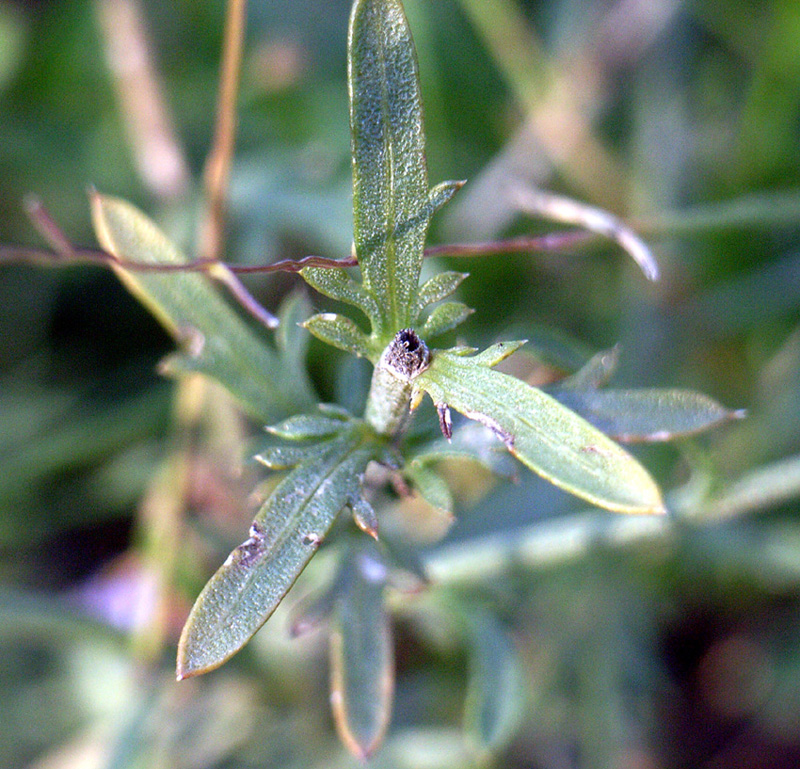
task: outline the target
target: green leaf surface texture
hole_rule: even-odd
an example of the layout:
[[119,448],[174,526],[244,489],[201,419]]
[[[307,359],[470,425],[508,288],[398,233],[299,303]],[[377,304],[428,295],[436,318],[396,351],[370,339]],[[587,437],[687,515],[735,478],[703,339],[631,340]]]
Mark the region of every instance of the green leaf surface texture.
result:
[[371,360],[376,359],[376,354],[370,340],[349,317],[335,313],[321,313],[313,316],[302,324],[312,335],[324,342],[359,357],[366,357]]
[[427,464],[418,461],[409,463],[406,467],[405,474],[413,483],[415,488],[430,505],[447,512],[452,512],[454,507],[452,494],[445,480]]
[[361,479],[370,460],[379,458],[382,448],[363,423],[354,421],[333,438],[318,445],[317,450],[280,482],[254,519],[249,538],[234,550],[206,586],[197,600],[182,633],[178,655],[178,678],[184,678],[216,668],[243,646],[270,616],[320,545],[340,510],[361,496]]
[[423,338],[435,337],[455,328],[468,318],[474,311],[469,307],[462,303],[452,301],[443,303],[435,307],[423,325],[420,334]]
[[374,297],[359,283],[352,279],[343,268],[314,268],[308,267],[301,270],[301,274],[308,284],[321,293],[328,297],[351,305],[361,310],[374,326],[380,323],[381,311]]
[[292,416],[280,423],[266,428],[269,433],[278,437],[288,440],[301,440],[329,436],[341,431],[344,425],[343,419],[316,414],[301,414]]
[[429,279],[420,287],[418,295],[418,304],[420,312],[428,305],[437,302],[453,294],[468,274],[454,271],[445,271],[436,274]]
[[[174,371],[197,371],[214,378],[229,390],[252,417],[267,422],[309,406],[311,395],[304,380],[280,375],[283,368],[274,347],[254,333],[241,316],[221,294],[208,276],[197,272],[137,272],[114,267],[116,273],[123,283],[155,316],[185,348],[172,367]],[[98,239],[103,248],[118,258],[136,263],[173,265],[188,262],[187,258],[172,244],[151,220],[125,201],[95,194],[92,198],[93,221]]]
[[384,347],[395,332],[413,324],[427,226],[431,213],[424,146],[423,121],[415,49],[400,0],[355,0],[350,20],[348,74],[350,105],[354,208],[354,242],[365,288],[373,294],[381,311],[381,328],[373,329]]
[[432,356],[430,366],[416,378],[416,390],[427,392],[437,405],[444,404],[492,429],[518,459],[529,468],[554,484],[596,505],[618,512],[641,513],[663,512],[664,508],[659,489],[647,471],[629,454],[582,418],[540,390],[532,387],[520,380],[487,367],[502,356],[503,348],[496,346],[472,358],[437,350]]

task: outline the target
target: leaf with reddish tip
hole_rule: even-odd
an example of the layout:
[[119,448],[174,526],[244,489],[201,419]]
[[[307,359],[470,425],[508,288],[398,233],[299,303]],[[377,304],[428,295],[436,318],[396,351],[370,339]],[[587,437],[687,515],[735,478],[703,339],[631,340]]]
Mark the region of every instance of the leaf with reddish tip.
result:
[[378,524],[377,515],[374,508],[362,495],[353,502],[352,507],[353,519],[357,526],[376,540],[378,539]]
[[394,656],[389,620],[384,608],[383,593],[387,575],[387,569],[376,546],[364,537],[347,555],[335,606],[330,640],[331,656],[331,701],[337,730],[343,743],[354,755],[363,760],[369,758],[382,742],[390,717],[394,683]]

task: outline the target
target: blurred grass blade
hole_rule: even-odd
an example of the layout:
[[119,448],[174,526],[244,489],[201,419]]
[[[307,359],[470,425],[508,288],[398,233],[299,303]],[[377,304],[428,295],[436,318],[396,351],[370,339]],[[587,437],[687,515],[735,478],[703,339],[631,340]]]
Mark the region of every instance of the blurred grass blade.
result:
[[256,516],[248,539],[234,550],[206,586],[197,600],[184,628],[179,645],[177,673],[179,679],[198,674],[216,668],[242,647],[270,616],[320,545],[340,510],[361,495],[360,480],[369,461],[377,456],[380,446],[372,441],[371,434],[361,422],[353,422],[333,439],[320,445],[318,451],[289,474],[277,487]]
[[310,302],[304,290],[295,290],[286,297],[281,304],[278,311],[279,325],[275,333],[276,344],[284,377],[291,382],[298,393],[299,401],[302,405],[298,410],[304,410],[310,402],[315,402],[317,398],[310,380],[307,363],[307,357],[310,337],[301,326],[312,314]]
[[505,629],[494,615],[470,606],[467,619],[470,653],[469,676],[464,716],[465,731],[481,755],[495,753],[503,749],[513,737],[522,717],[525,703],[526,689],[520,660],[515,645]]
[[551,391],[552,396],[565,406],[577,413],[604,433],[622,442],[661,442],[697,434],[730,420],[743,417],[743,412],[728,410],[709,397],[693,391],[662,389],[622,389],[580,390],[560,388]]
[[484,359],[495,360],[500,353],[487,356],[488,351],[472,358],[437,350],[432,357],[431,366],[415,379],[415,389],[428,393],[437,405],[445,404],[492,429],[515,456],[530,469],[561,488],[601,507],[618,512],[637,513],[664,512],[660,491],[648,472],[629,454],[582,418],[543,392],[515,378],[493,370],[483,363]]
[[768,509],[795,499],[800,499],[800,454],[755,469],[732,483],[717,496],[699,504],[696,510],[690,513],[700,519],[712,521],[729,519],[741,515]]
[[558,389],[581,390],[598,388],[606,384],[618,367],[620,354],[619,347],[615,347],[596,354],[575,373],[557,383]]
[[648,279],[655,282],[659,276],[658,265],[650,249],[638,235],[619,218],[608,212],[566,197],[527,187],[515,187],[511,193],[513,201],[519,210],[529,215],[542,217],[554,221],[566,224],[576,225],[615,241],[637,264]]
[[383,349],[397,330],[413,325],[416,308],[416,296],[423,256],[424,240],[430,213],[421,106],[415,50],[400,0],[355,0],[350,21],[348,62],[353,170],[354,237],[356,253],[366,288],[373,294],[381,311],[380,326],[372,329]]
[[[186,343],[187,351],[174,359],[172,369],[200,372],[213,377],[229,390],[252,417],[267,422],[309,406],[310,392],[289,376],[281,376],[284,369],[273,347],[255,335],[235,309],[222,297],[208,276],[196,272],[137,273],[114,266],[115,272],[124,284],[155,316],[178,341]],[[91,198],[94,226],[101,245],[116,257],[131,262],[172,265],[188,261],[168,240],[153,222],[131,205],[118,199],[95,194]]]
[[467,586],[485,585],[510,573],[538,572],[576,562],[599,550],[618,549],[633,546],[641,542],[657,541],[666,548],[675,532],[670,519],[665,516],[640,515],[628,516],[610,516],[603,512],[592,511],[579,514],[559,517],[518,529],[489,536],[475,537],[443,546],[427,554],[424,560],[425,571],[433,584]]
[[696,236],[704,233],[738,229],[773,230],[777,228],[793,228],[800,224],[800,189],[774,190],[741,195],[731,199],[693,205],[680,210],[658,212],[635,221],[637,229],[651,236],[674,237]]
[[336,604],[330,641],[331,649],[331,699],[337,730],[343,742],[354,755],[363,760],[369,758],[382,742],[389,721],[394,685],[394,656],[389,621],[383,605],[383,594],[386,578],[386,568],[376,547],[365,537],[364,543],[354,547],[346,557],[347,566]]

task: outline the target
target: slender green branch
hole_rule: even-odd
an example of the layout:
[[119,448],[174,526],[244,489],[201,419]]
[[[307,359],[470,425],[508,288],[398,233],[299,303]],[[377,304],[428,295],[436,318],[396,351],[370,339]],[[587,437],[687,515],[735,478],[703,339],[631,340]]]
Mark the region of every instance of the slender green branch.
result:
[[664,516],[612,515],[601,512],[587,512],[583,514],[535,524],[505,536],[501,535],[468,541],[441,548],[429,554],[425,560],[425,568],[432,582],[443,585],[456,585],[482,583],[496,578],[515,569],[537,570],[567,562],[585,555],[590,549],[600,546],[617,546],[668,536],[672,526],[670,519]]

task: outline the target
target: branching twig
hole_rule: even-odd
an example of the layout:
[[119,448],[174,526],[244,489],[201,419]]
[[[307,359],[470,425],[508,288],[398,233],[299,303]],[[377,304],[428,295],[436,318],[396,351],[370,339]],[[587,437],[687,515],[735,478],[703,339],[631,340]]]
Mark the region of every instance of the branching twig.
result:
[[[80,247],[72,244],[40,201],[32,196],[25,201],[26,211],[37,230],[53,250],[21,246],[0,246],[0,264],[26,262],[56,266],[79,264],[114,267],[134,272],[168,273],[173,272],[203,272],[224,285],[245,310],[268,328],[276,328],[278,320],[257,302],[235,275],[282,272],[297,273],[307,267],[330,269],[358,266],[354,256],[338,259],[312,255],[296,260],[287,259],[265,265],[231,265],[216,260],[203,258],[178,264],[158,264],[127,261],[103,250]],[[500,254],[560,251],[584,244],[594,237],[592,233],[584,231],[568,231],[538,236],[472,243],[444,244],[427,248],[424,253],[425,257],[473,257]]]

